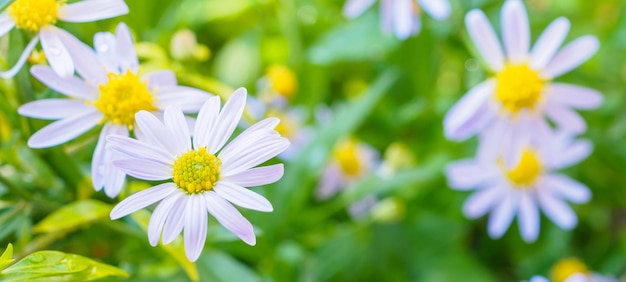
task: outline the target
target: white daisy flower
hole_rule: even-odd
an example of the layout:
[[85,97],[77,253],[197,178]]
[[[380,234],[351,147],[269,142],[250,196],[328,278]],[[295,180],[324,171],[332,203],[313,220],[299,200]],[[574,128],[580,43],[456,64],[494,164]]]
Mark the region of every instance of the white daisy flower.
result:
[[59,75],[63,77],[71,76],[74,72],[74,64],[78,62],[72,57],[66,41],[67,36],[73,37],[63,30],[58,28],[54,24],[59,20],[69,22],[90,22],[114,17],[128,13],[128,8],[123,0],[84,0],[68,4],[63,0],[16,0],[7,7],[4,12],[0,13],[0,36],[7,34],[14,27],[31,32],[37,33],[28,44],[14,67],[4,72],[0,72],[0,77],[5,78],[13,77],[21,68],[36,45],[41,40],[44,53],[53,70]]
[[70,97],[34,101],[21,106],[17,111],[22,115],[40,119],[57,120],[35,133],[28,141],[28,145],[33,148],[46,148],[64,143],[100,124],[104,124],[92,160],[92,177],[94,188],[99,191],[103,188],[108,196],[113,197],[119,194],[124,182],[125,174],[110,163],[114,155],[105,150],[106,136],[113,134],[126,135],[135,127],[135,114],[142,110],[154,112],[162,111],[167,105],[177,105],[186,113],[197,113],[203,102],[213,95],[203,91],[177,85],[175,74],[170,71],[157,71],[142,76],[138,75],[138,61],[130,33],[125,24],[119,24],[115,35],[108,33],[99,33],[95,35],[96,52],[73,37],[67,37],[67,46],[75,60],[76,70],[80,76],[61,77],[48,66],[35,66],[31,68],[31,74],[48,87]]
[[[425,11],[432,17],[437,20],[443,20],[448,18],[451,12],[451,8],[448,0],[381,0],[381,24],[384,31],[388,32],[392,31],[398,39],[403,40],[411,36],[419,33],[421,29],[421,9]],[[343,9],[343,13],[348,18],[354,18],[360,15],[371,6],[375,3],[375,0],[348,0]]]
[[[479,10],[473,10],[468,13],[465,19],[469,34],[481,55],[495,75],[471,89],[447,114],[444,120],[445,135],[450,139],[461,140],[468,138],[488,128],[498,128],[499,135],[505,144],[520,144],[514,140],[527,139],[531,131],[537,136],[545,136],[551,129],[544,116],[548,118],[561,130],[566,130],[574,134],[583,133],[586,129],[585,121],[573,109],[592,109],[598,107],[603,101],[601,94],[595,90],[570,84],[552,82],[553,79],[575,68],[591,57],[599,48],[599,41],[594,36],[582,36],[558,50],[565,39],[570,25],[568,19],[560,18],[553,21],[538,39],[533,48],[529,50],[530,42],[530,32],[526,10],[521,0],[509,0],[504,3],[501,13],[504,52],[495,33],[483,12]],[[510,150],[520,153],[521,147],[512,146]]]
[[111,219],[118,219],[159,201],[149,222],[148,235],[150,244],[156,246],[162,234],[164,244],[171,243],[184,228],[184,247],[189,260],[194,261],[199,257],[204,245],[207,229],[207,212],[214,216],[222,225],[250,245],[255,245],[256,240],[252,225],[231,204],[258,211],[269,212],[273,210],[271,203],[264,197],[243,187],[266,185],[277,181],[283,176],[283,164],[255,167],[274,157],[289,146],[289,142],[274,130],[280,121],[275,118],[265,119],[247,129],[226,146],[227,141],[237,126],[245,106],[246,90],[240,87],[228,100],[221,111],[219,97],[211,97],[200,110],[193,134],[188,131],[182,111],[171,106],[165,110],[164,123],[148,112],[142,111],[136,117],[138,127],[144,133],[144,137],[137,140],[122,136],[110,136],[108,148],[119,153],[122,157],[113,163],[132,177],[153,181],[172,180],[132,195],[115,206],[111,213]]
[[554,172],[572,165],[587,157],[592,149],[591,143],[585,140],[574,141],[569,134],[557,134],[541,143],[528,143],[523,145],[523,150],[517,164],[511,168],[507,168],[502,159],[502,151],[489,142],[482,142],[477,158],[452,162],[446,170],[449,185],[456,190],[474,190],[473,194],[468,198],[463,207],[464,214],[469,218],[478,218],[491,211],[488,223],[488,234],[493,238],[499,238],[505,233],[516,215],[522,238],[527,242],[534,242],[539,235],[540,225],[539,211],[541,210],[548,218],[561,228],[570,230],[578,223],[576,215],[566,202],[579,203],[586,203],[592,197],[589,189],[584,185],[564,175]]
[[550,272],[550,279],[542,276],[533,276],[528,282],[617,282],[617,278],[602,275],[597,273],[591,272],[586,265],[576,258],[569,258],[558,261],[553,267]]

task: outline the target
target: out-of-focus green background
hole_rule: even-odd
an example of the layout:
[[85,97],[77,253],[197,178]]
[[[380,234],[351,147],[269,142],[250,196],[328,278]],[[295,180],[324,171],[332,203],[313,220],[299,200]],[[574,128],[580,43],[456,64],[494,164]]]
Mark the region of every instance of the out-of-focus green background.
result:
[[[91,46],[94,32],[113,31],[119,21],[126,22],[135,36],[143,70],[174,69],[181,84],[202,88],[225,97],[242,85],[254,96],[267,69],[274,64],[286,66],[297,75],[297,89],[288,104],[303,110],[310,141],[293,160],[285,161],[285,175],[279,183],[253,189],[265,195],[275,205],[272,214],[240,209],[258,230],[257,246],[247,246],[210,218],[208,241],[195,267],[186,261],[178,240],[172,246],[151,248],[142,225],[147,222],[148,211],[113,222],[107,217],[111,206],[120,201],[92,191],[89,178],[89,162],[97,137],[97,128],[65,145],[43,150],[28,149],[25,142],[35,130],[48,123],[17,116],[16,107],[29,100],[60,96],[31,78],[25,68],[15,79],[0,82],[0,249],[13,242],[16,259],[45,248],[82,255],[123,269],[130,274],[129,281],[187,281],[194,278],[204,281],[520,281],[537,274],[547,275],[553,264],[561,258],[578,257],[594,271],[617,277],[626,271],[626,102],[625,98],[626,1],[544,0],[525,1],[530,19],[533,42],[551,21],[563,15],[571,20],[571,30],[566,42],[585,34],[597,35],[602,45],[598,53],[582,66],[556,80],[596,88],[605,95],[605,102],[600,109],[583,113],[590,129],[583,135],[595,144],[594,153],[586,160],[564,172],[589,186],[594,194],[589,204],[573,205],[580,222],[573,231],[562,231],[542,216],[539,240],[531,244],[522,242],[515,222],[503,238],[495,241],[486,235],[486,218],[470,221],[463,216],[461,206],[470,193],[453,191],[448,187],[442,170],[448,162],[474,156],[476,139],[461,143],[447,141],[442,134],[442,119],[448,109],[470,88],[488,76],[464,28],[464,14],[472,8],[481,8],[499,31],[499,13],[503,1],[475,0],[451,0],[452,15],[440,23],[423,14],[423,31],[403,42],[380,30],[378,4],[354,20],[346,20],[341,12],[343,0],[126,0],[131,12],[125,16],[88,24],[59,24]],[[393,169],[386,173],[373,173],[327,201],[316,200],[313,194],[336,140],[351,135],[373,146]],[[352,218],[347,211],[349,204],[370,194],[379,199],[377,205],[360,218]],[[0,41],[11,62],[27,37],[16,30]],[[203,46],[180,51],[194,44],[177,42],[178,47],[171,51],[173,33],[183,29],[191,30]],[[315,114],[324,104],[330,112],[331,122],[320,122]],[[73,211],[51,219],[46,216],[62,207],[71,207]],[[126,187],[141,189],[149,185],[131,179]]]

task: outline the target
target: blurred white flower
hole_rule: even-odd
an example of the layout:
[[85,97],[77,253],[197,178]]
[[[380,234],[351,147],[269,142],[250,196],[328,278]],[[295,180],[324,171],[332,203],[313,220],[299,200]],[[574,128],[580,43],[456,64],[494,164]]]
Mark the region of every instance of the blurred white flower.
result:
[[184,229],[184,246],[188,260],[195,261],[199,256],[205,243],[207,230],[207,212],[214,216],[221,224],[248,244],[255,245],[256,239],[252,225],[231,204],[259,211],[270,212],[274,209],[268,199],[244,187],[266,185],[277,181],[283,176],[283,164],[255,167],[274,157],[289,146],[289,142],[274,130],[280,120],[270,117],[253,125],[226,145],[240,120],[246,101],[246,89],[240,88],[228,100],[221,111],[219,97],[212,97],[201,107],[193,134],[188,130],[182,110],[170,106],[165,110],[164,123],[150,113],[143,111],[137,114],[136,120],[143,137],[137,140],[122,136],[110,136],[108,148],[119,153],[122,157],[113,163],[132,177],[153,181],[172,180],[132,195],[115,206],[111,213],[111,219],[117,219],[158,202],[149,223],[148,236],[151,245],[156,246],[162,234],[164,244],[171,243]]
[[63,77],[71,76],[74,72],[74,65],[77,60],[68,49],[68,40],[72,35],[54,25],[59,20],[69,22],[90,22],[114,17],[128,13],[128,8],[123,0],[85,0],[67,4],[64,0],[16,0],[7,7],[4,12],[0,13],[0,36],[7,34],[14,27],[36,33],[34,37],[27,45],[15,66],[4,72],[0,72],[0,77],[5,78],[13,77],[21,68],[40,39],[44,53],[53,70],[59,75]]
[[542,276],[533,276],[528,282],[616,282],[618,281],[615,277],[604,276],[594,272],[590,272],[586,265],[577,259],[573,258],[570,258],[561,260],[554,265],[551,270],[550,279]]
[[[381,24],[384,31],[388,32],[392,31],[398,39],[403,40],[411,36],[419,33],[421,29],[421,10],[425,11],[432,17],[437,20],[443,20],[449,17],[451,8],[448,0],[381,0]],[[349,18],[353,18],[358,16],[375,3],[375,0],[348,0],[343,9],[344,15]]]
[[135,114],[142,110],[155,112],[163,110],[167,105],[176,105],[187,113],[197,113],[203,102],[213,95],[203,91],[178,85],[174,73],[170,71],[157,71],[142,76],[138,75],[138,61],[130,33],[125,24],[119,24],[115,35],[107,32],[96,34],[94,39],[95,51],[73,37],[67,37],[65,43],[71,55],[75,58],[74,62],[80,78],[75,76],[61,77],[48,66],[35,66],[31,68],[32,75],[52,89],[68,96],[68,99],[47,99],[30,102],[20,107],[18,111],[21,115],[40,119],[57,120],[33,134],[28,141],[29,147],[42,148],[59,145],[72,139],[100,124],[104,124],[92,160],[92,177],[94,188],[99,191],[104,187],[105,193],[112,198],[118,195],[124,183],[125,174],[110,163],[115,156],[104,149],[106,144],[106,136],[113,134],[127,135],[135,126]]
[[538,39],[530,51],[530,32],[526,10],[521,0],[509,0],[504,3],[501,13],[504,53],[496,35],[483,12],[479,10],[472,10],[466,16],[465,20],[469,34],[482,57],[495,75],[474,87],[450,109],[444,120],[444,128],[447,138],[455,140],[463,140],[491,128],[495,128],[501,142],[507,145],[515,155],[519,155],[523,149],[519,140],[527,140],[531,134],[543,138],[552,130],[544,115],[548,118],[560,129],[576,134],[584,132],[586,128],[585,122],[573,109],[592,109],[600,106],[604,98],[595,90],[569,84],[552,82],[553,79],[577,67],[593,55],[599,48],[599,41],[594,36],[582,36],[558,51],[566,36],[570,25],[568,19],[560,18],[552,22]]
[[491,211],[488,223],[488,234],[493,238],[499,238],[505,233],[516,215],[521,235],[525,242],[532,242],[537,239],[540,229],[540,209],[552,221],[561,228],[569,230],[578,224],[576,215],[566,202],[583,203],[588,202],[592,194],[586,186],[564,175],[554,172],[577,163],[588,156],[592,150],[592,144],[585,140],[575,140],[568,134],[557,134],[539,143],[526,143],[518,162],[512,167],[507,167],[502,158],[502,151],[489,140],[482,140],[477,158],[452,162],[446,170],[449,185],[455,190],[475,191],[466,201],[463,207],[464,214],[469,218],[478,218]]

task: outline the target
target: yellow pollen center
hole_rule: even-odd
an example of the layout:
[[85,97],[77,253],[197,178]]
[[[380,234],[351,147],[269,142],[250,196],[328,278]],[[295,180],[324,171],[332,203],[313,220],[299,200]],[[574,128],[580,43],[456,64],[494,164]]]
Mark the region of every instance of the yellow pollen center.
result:
[[551,282],[563,282],[567,280],[571,276],[575,274],[581,274],[588,275],[589,271],[584,263],[574,258],[565,259],[560,261],[552,267],[551,272]]
[[114,123],[125,125],[131,130],[135,121],[135,114],[141,110],[152,111],[158,110],[155,104],[155,98],[147,87],[147,83],[140,80],[139,76],[128,70],[125,74],[108,73],[108,83],[99,85],[100,96],[94,104],[101,113],[104,114],[104,121],[110,121]]
[[496,76],[497,82],[495,94],[497,98],[506,109],[514,114],[523,109],[532,109],[540,99],[545,80],[542,79],[537,72],[529,68],[527,64],[519,65],[506,65],[504,69]]
[[519,186],[526,186],[532,184],[536,179],[542,171],[542,167],[539,159],[537,155],[529,150],[525,150],[522,155],[520,160],[517,166],[511,170],[509,170],[506,174],[509,180],[515,184]]
[[174,163],[173,176],[174,183],[185,192],[189,194],[200,193],[211,190],[215,185],[219,179],[219,177],[221,162],[215,155],[207,152],[206,148],[203,147],[183,154],[176,159]]
[[60,6],[64,4],[64,1],[50,0],[15,0],[7,9],[8,15],[14,22],[17,28],[23,29],[35,32],[39,31],[44,26],[56,23],[58,17],[57,14]]
[[288,99],[292,97],[297,88],[297,80],[296,76],[293,71],[286,67],[281,65],[273,65],[267,70],[266,76],[270,82],[272,89],[273,90],[285,98]]
[[338,145],[339,146],[335,149],[334,156],[335,160],[337,161],[342,171],[346,174],[350,176],[358,176],[362,169],[361,161],[358,152],[358,143],[352,140],[348,141],[344,141]]

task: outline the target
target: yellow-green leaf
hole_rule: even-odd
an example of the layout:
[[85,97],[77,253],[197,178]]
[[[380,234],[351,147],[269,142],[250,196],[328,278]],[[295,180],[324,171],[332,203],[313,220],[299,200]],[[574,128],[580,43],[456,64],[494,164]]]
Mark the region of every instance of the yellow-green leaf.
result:
[[13,249],[12,244],[9,243],[6,249],[0,257],[0,270],[4,269],[14,261],[14,259],[12,259],[13,253]]
[[26,281],[88,281],[110,276],[115,276],[128,277],[127,273],[119,268],[98,262],[83,256],[55,251],[39,251],[28,256],[6,269],[0,272],[0,280],[5,282]]
[[75,229],[82,225],[106,218],[108,219],[112,206],[108,204],[92,199],[86,199],[69,204],[53,212],[33,227],[33,231],[37,233],[48,233],[62,231],[70,231]]

